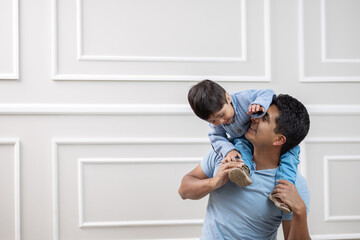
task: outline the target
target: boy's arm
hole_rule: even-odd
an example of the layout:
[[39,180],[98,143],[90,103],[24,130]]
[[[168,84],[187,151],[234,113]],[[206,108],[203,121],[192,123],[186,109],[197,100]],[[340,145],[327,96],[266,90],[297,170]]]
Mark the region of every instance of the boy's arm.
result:
[[263,116],[267,111],[269,107],[272,102],[273,98],[275,94],[273,90],[269,89],[263,89],[259,90],[249,90],[248,92],[249,102],[250,102],[248,107],[251,105],[259,105],[264,108],[264,111],[263,112],[259,111],[261,112],[251,114],[252,117],[258,118]]
[[236,150],[235,146],[231,143],[227,137],[226,132],[224,128],[220,126],[214,126],[214,125],[210,123],[211,130],[208,134],[210,141],[215,152],[222,156],[223,158],[232,150]]
[[229,180],[228,175],[229,171],[234,168],[239,166],[239,162],[229,162],[220,166],[218,172],[214,177],[210,178],[206,175],[202,169],[200,164],[194,169],[183,177],[180,187],[178,191],[179,195],[184,199],[190,199],[195,200],[200,199],[204,197],[211,192],[218,188],[222,186]]

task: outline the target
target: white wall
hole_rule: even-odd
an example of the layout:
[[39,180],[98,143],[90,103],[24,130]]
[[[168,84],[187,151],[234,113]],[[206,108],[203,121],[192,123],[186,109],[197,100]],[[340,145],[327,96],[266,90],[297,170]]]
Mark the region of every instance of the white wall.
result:
[[305,103],[311,115],[311,131],[303,143],[300,171],[307,177],[311,194],[309,225],[313,239],[360,239],[360,196],[358,171],[360,159],[360,67],[359,0],[231,0],[227,1],[207,0],[190,1],[146,0],[39,0],[29,1],[1,0],[0,5],[0,157],[0,190],[2,194],[0,205],[0,239],[28,240],[113,239],[199,239],[207,200],[195,201],[182,201],[176,192],[182,176],[196,166],[210,147],[207,137],[208,125],[193,115],[186,100],[188,88],[198,81],[207,78],[219,81],[229,92],[252,88],[272,88],[278,93],[288,93]]

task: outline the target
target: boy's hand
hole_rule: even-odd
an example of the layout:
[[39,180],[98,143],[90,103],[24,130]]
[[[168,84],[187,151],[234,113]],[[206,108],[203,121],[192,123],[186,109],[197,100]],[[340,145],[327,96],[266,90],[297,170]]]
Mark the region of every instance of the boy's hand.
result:
[[230,162],[243,162],[242,158],[241,160],[241,155],[238,151],[234,150],[231,150],[225,157],[222,161],[222,164]]
[[265,111],[264,107],[261,106],[257,104],[252,104],[254,105],[250,105],[247,113],[249,115],[253,113],[259,112],[259,111],[263,112]]

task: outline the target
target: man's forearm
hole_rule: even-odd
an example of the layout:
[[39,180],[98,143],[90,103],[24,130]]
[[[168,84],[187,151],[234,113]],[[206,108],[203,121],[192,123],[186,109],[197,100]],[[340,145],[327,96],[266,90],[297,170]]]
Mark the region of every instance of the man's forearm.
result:
[[298,210],[294,210],[289,233],[287,240],[306,240],[310,239],[307,223],[306,207],[304,206],[302,209]]
[[230,163],[221,164],[215,176],[210,178],[206,175],[202,169],[200,164],[192,171],[185,175],[182,180],[180,187],[178,191],[180,195],[183,199],[191,199],[195,200],[200,199],[216,189],[224,185],[229,180],[228,175],[230,170],[236,167],[240,167],[238,162],[228,162]]
[[213,179],[211,178],[203,179],[199,179],[191,175],[186,175],[182,180],[181,185],[178,191],[183,200],[184,199],[190,199],[195,200],[200,199],[204,197],[211,192],[216,189],[216,188],[213,183]]

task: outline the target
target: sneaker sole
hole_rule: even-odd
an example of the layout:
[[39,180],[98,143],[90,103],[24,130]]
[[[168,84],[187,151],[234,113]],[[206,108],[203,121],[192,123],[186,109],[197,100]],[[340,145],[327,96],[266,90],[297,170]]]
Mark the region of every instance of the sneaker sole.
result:
[[281,210],[287,214],[291,213],[291,209],[284,203],[280,203],[275,197],[274,198],[270,192],[269,197],[269,198],[275,205],[277,207]]
[[251,184],[252,184],[252,182],[251,178],[247,176],[247,175],[244,171],[239,168],[235,168],[230,171],[228,175],[230,180],[235,183],[240,187],[245,187]]

